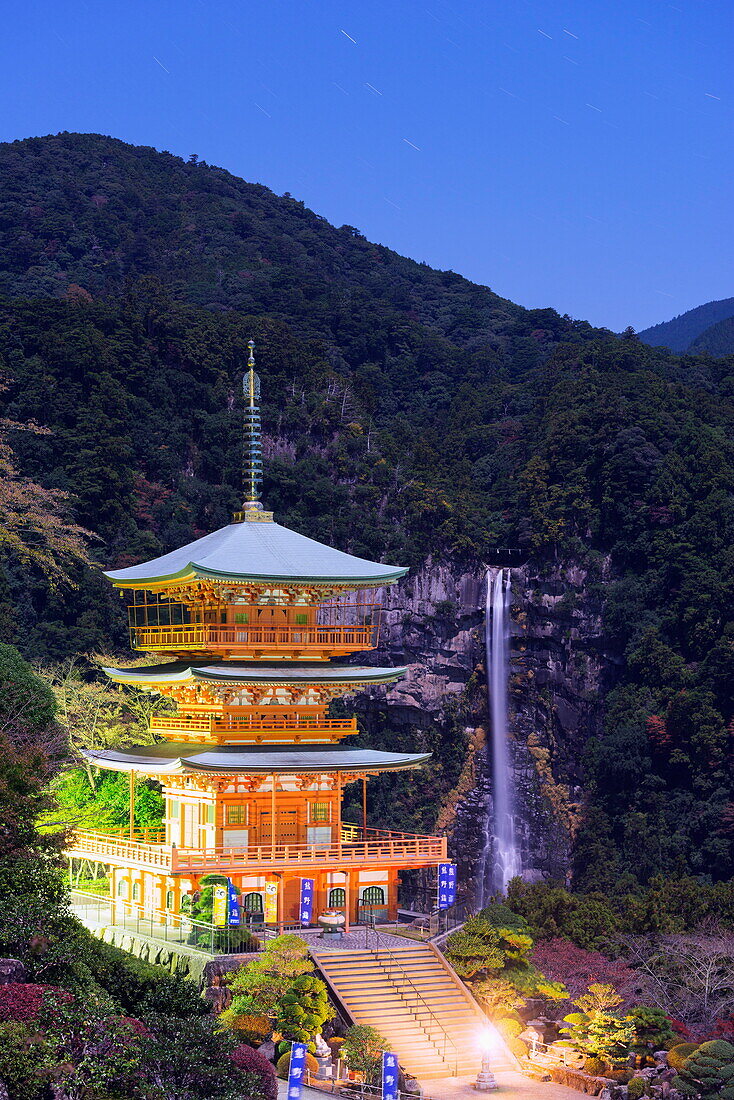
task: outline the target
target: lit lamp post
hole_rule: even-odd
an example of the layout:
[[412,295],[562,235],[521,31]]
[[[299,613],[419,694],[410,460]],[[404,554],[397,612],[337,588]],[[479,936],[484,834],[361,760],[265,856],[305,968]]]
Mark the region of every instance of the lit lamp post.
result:
[[491,1054],[497,1050],[497,1043],[494,1033],[487,1028],[480,1033],[479,1044],[482,1054],[482,1065],[474,1086],[477,1091],[492,1091],[498,1087],[495,1077],[491,1070],[490,1061]]

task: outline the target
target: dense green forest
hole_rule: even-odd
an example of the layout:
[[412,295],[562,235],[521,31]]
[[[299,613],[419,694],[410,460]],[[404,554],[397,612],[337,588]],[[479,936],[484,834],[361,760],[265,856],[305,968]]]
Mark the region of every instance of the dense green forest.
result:
[[[0,335],[10,482],[53,492],[71,521],[94,533],[87,552],[96,562],[117,566],[170,548],[224,523],[238,502],[241,426],[237,395],[247,338],[254,337],[264,386],[265,500],[281,522],[353,552],[416,566],[430,555],[479,564],[496,545],[522,545],[537,564],[579,560],[598,578],[609,560],[613,581],[596,585],[604,603],[604,650],[616,674],[604,734],[584,746],[588,801],[576,851],[576,882],[584,888],[625,889],[658,873],[724,878],[734,875],[733,691],[734,685],[734,440],[734,359],[677,357],[627,334],[619,338],[548,310],[527,311],[449,272],[437,272],[368,242],[352,227],[334,228],[296,202],[208,166],[91,135],[65,134],[0,146],[5,185],[0,210]],[[58,660],[74,652],[125,650],[122,607],[95,570],[68,553],[61,564],[78,588],[51,583],[44,563],[4,534],[0,602],[4,635],[32,659]],[[0,526],[23,534],[17,515],[5,501]],[[27,543],[44,539],[36,524]]]

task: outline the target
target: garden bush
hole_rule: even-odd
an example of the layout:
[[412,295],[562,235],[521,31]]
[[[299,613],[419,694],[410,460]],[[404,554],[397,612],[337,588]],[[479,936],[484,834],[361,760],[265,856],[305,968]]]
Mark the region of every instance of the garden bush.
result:
[[714,1040],[702,1044],[689,1056],[672,1085],[688,1097],[699,1097],[703,1100],[734,1100],[734,1045],[724,1040]]
[[263,1100],[277,1100],[278,1092],[275,1070],[270,1061],[261,1053],[246,1044],[242,1044],[234,1049],[229,1057],[238,1070],[256,1076],[260,1082],[260,1095]]
[[670,1049],[667,1056],[668,1065],[675,1070],[680,1071],[688,1058],[693,1054],[698,1047],[698,1043],[686,1042],[677,1044]]
[[628,1082],[628,1100],[639,1100],[646,1095],[647,1082],[644,1078],[634,1077]]
[[[290,1067],[290,1059],[291,1057],[290,1050],[279,1057],[276,1067],[277,1076],[283,1080],[287,1080]],[[318,1063],[315,1057],[311,1053],[307,1053],[306,1058],[306,1066],[309,1072],[315,1074],[318,1070]]]
[[354,1025],[348,1029],[340,1052],[351,1071],[362,1073],[367,1083],[379,1083],[381,1072],[382,1053],[391,1049],[390,1044],[375,1028],[365,1025]]

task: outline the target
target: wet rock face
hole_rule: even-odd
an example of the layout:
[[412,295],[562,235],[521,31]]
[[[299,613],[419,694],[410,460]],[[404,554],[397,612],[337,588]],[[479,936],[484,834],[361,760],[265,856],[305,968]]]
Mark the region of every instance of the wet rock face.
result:
[[[601,696],[614,682],[619,660],[606,650],[602,635],[602,596],[610,565],[602,560],[595,575],[573,562],[538,569],[532,563],[512,570],[512,634],[509,703],[518,818],[516,827],[523,854],[523,867],[528,878],[564,878],[571,838],[576,826],[584,779],[581,762],[585,743],[601,728]],[[426,728],[445,721],[460,703],[470,738],[479,747],[470,763],[470,774],[452,806],[439,815],[449,827],[450,842],[467,891],[480,872],[481,854],[492,809],[492,784],[486,744],[490,737],[484,664],[486,569],[465,570],[447,561],[431,561],[386,593],[380,647],[372,657],[374,663],[407,664],[407,677],[389,689],[357,702],[366,717],[373,707],[387,708],[389,726]]]

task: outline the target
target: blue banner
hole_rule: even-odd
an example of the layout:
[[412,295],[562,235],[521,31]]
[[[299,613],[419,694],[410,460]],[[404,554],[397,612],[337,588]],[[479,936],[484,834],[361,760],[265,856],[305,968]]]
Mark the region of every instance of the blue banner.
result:
[[301,1092],[306,1070],[306,1060],[307,1046],[303,1043],[293,1043],[291,1048],[290,1059],[287,1100],[300,1100]]
[[382,1100],[397,1100],[398,1094],[399,1075],[398,1060],[395,1054],[388,1052],[383,1052],[382,1059]]
[[230,926],[240,926],[239,892],[231,880],[228,880],[228,922]]
[[457,883],[456,866],[449,863],[439,864],[438,873],[438,908],[441,910],[446,909],[454,905],[456,900]]
[[300,905],[300,922],[303,926],[312,924],[314,899],[314,879],[301,878]]

